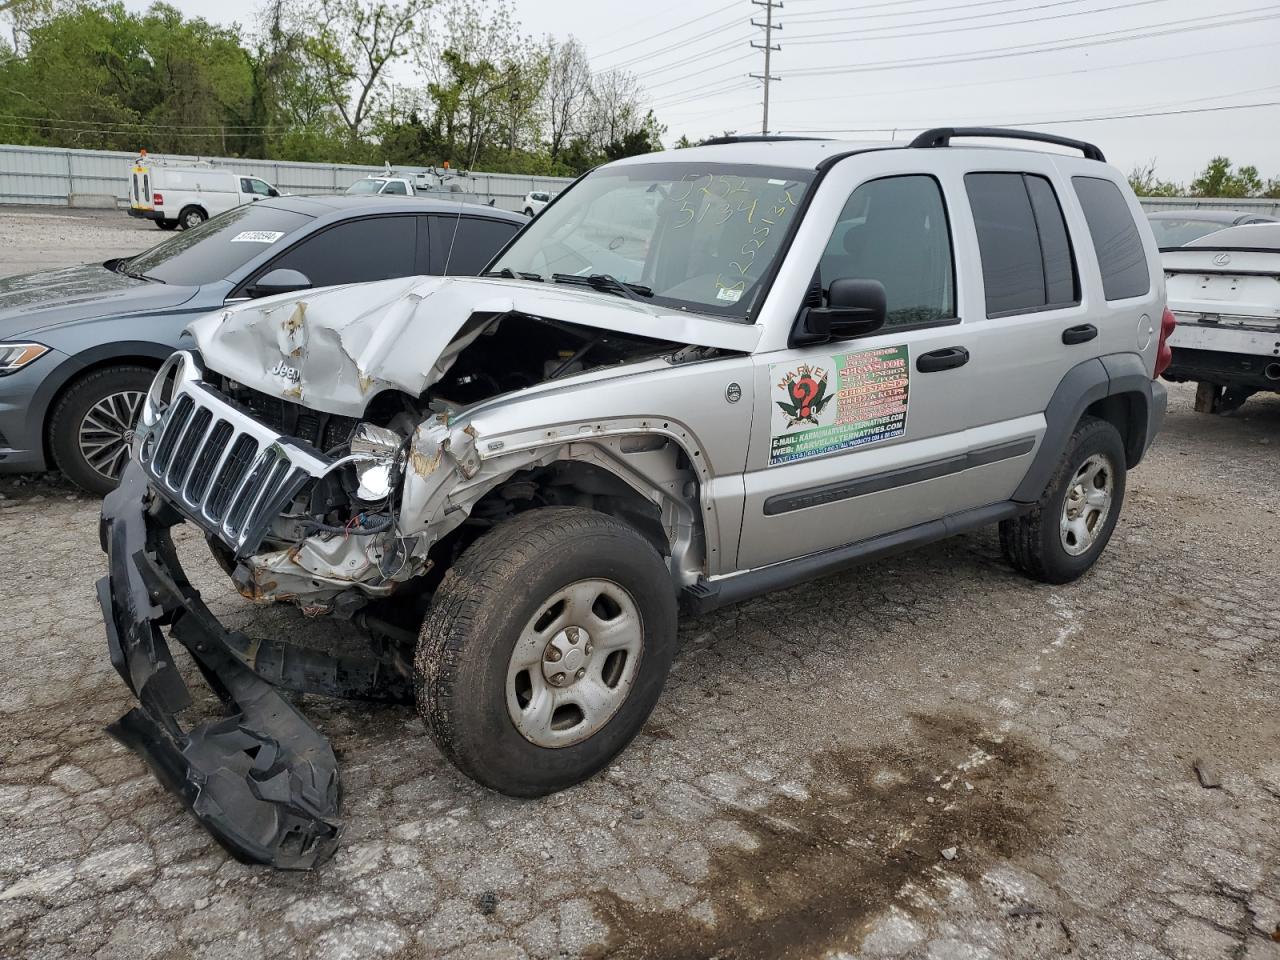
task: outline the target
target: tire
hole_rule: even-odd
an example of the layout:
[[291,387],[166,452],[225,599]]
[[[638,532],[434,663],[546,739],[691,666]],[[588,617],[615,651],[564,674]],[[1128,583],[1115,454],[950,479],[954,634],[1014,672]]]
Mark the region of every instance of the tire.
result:
[[[1027,515],[1000,522],[1001,552],[1014,567],[1033,579],[1059,585],[1075,580],[1091,568],[1107,545],[1121,512],[1126,484],[1126,462],[1123,442],[1117,429],[1110,422],[1085,416],[1071,435],[1062,459],[1039,502]],[[1098,486],[1105,475],[1107,488]],[[1100,505],[1105,493],[1105,511]]]
[[164,219],[155,221],[157,227],[164,231],[172,231],[176,229],[179,221],[171,219]]
[[188,206],[181,211],[178,220],[183,229],[191,229],[198,226],[207,220],[207,213],[202,209],[195,206]]
[[120,472],[128,460],[128,445],[142,400],[154,377],[154,369],[136,365],[121,365],[99,369],[74,382],[57,401],[49,421],[48,439],[55,464],[75,485],[92,494],[104,495],[114,489]]
[[[519,797],[541,796],[585,781],[608,764],[637,734],[659,698],[676,647],[676,596],[666,564],[652,545],[624,523],[602,513],[575,507],[550,507],[526,512],[498,525],[469,547],[444,577],[422,629],[415,661],[415,687],[418,709],[440,749],[465,775],[496,791]],[[625,651],[611,649],[633,635],[637,617],[641,646]],[[589,707],[591,696],[611,709]]]
[[530,208],[526,207],[523,212],[525,216],[532,218],[535,212]]

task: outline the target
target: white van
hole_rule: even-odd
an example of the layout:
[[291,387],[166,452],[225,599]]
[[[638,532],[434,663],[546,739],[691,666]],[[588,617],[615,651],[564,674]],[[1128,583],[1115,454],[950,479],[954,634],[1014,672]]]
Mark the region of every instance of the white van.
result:
[[188,228],[198,226],[210,217],[245,203],[279,195],[279,191],[262,179],[212,167],[205,161],[168,161],[151,158],[143,153],[134,162],[129,181],[130,216],[153,220],[161,229]]

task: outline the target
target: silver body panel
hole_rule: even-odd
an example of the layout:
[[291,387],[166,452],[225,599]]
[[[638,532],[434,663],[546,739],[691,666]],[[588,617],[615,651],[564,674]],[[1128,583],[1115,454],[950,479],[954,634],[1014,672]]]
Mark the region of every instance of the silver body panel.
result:
[[[1149,376],[1154,367],[1164,290],[1158,252],[1136,202],[1120,173],[1100,163],[1039,152],[990,148],[890,149],[881,144],[837,160],[817,185],[763,302],[749,324],[642,304],[598,291],[503,279],[410,279],[296,294],[244,304],[200,319],[191,328],[206,366],[256,390],[324,412],[359,418],[375,394],[394,389],[416,397],[442,376],[458,353],[501,315],[516,313],[716,349],[717,358],[687,362],[671,356],[600,369],[511,392],[417,426],[410,440],[395,535],[412,543],[412,557],[395,576],[417,573],[430,545],[459,525],[478,501],[518,471],[558,462],[588,463],[613,473],[659,509],[668,541],[675,585],[724,578],[1011,498],[1041,446],[1050,398],[1069,370],[1090,359],[1112,354],[1138,355]],[[788,340],[819,260],[850,192],[868,180],[910,174],[930,175],[942,186],[951,231],[958,321],[915,329],[885,329],[853,341],[792,348]],[[1055,187],[1072,241],[1081,290],[1075,306],[988,319],[976,231],[965,191],[964,174],[1005,170],[1039,174]],[[905,348],[910,392],[902,435],[866,445],[783,463],[771,462],[775,383],[780,369],[830,362],[834,355],[893,347]],[[1071,184],[1072,175],[1108,178],[1119,187],[1142,235],[1151,281],[1149,293],[1131,300],[1106,302],[1087,224]],[[681,150],[681,159],[814,167],[859,145],[796,141]],[[914,364],[921,353],[963,345],[971,360],[959,369],[917,374]],[[866,480],[868,493],[804,500],[804,490]],[[1097,337],[1086,344],[1064,345],[1063,329],[1085,323],[1097,326]],[[920,480],[873,489],[876,476],[922,470]],[[350,587],[377,596],[386,580],[373,574]],[[277,554],[270,561],[273,578],[289,574]],[[291,588],[317,572],[313,566],[290,580]],[[926,475],[938,463],[952,466],[937,476]]]

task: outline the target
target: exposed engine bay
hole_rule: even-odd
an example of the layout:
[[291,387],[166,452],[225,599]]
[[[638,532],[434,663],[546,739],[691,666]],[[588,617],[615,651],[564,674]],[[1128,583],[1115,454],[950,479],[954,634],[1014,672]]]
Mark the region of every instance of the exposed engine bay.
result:
[[[407,581],[418,579],[415,601],[424,603],[435,580],[466,545],[487,528],[519,510],[556,503],[580,503],[625,494],[624,484],[607,471],[585,465],[567,473],[562,466],[530,471],[501,485],[494,494],[477,501],[452,531],[423,530],[421,504],[404,502],[405,477],[431,472],[440,460],[425,462],[413,443],[427,423],[444,432],[462,413],[491,398],[599,369],[673,356],[682,347],[665,341],[520,314],[472,317],[465,330],[471,341],[455,355],[445,374],[420,397],[390,389],[373,396],[362,418],[324,412],[258,391],[222,374],[207,371],[204,381],[263,425],[309,444],[335,463],[334,469],[305,486],[288,506],[272,519],[253,553],[239,554],[211,536],[210,545],[241,593],[249,599],[296,602],[305,613],[349,616],[369,602],[389,598]],[[638,519],[662,533],[659,515]],[[625,502],[612,507],[625,513]]]

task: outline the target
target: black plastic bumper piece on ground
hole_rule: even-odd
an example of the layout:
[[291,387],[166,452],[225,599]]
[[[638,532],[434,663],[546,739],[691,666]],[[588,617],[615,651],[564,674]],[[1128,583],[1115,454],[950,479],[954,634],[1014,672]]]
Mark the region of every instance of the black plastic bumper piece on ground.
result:
[[[107,730],[148,762],[162,783],[180,797],[205,828],[239,860],[290,869],[309,869],[329,857],[338,846],[341,790],[336,760],[330,743],[275,688],[246,665],[240,653],[252,642],[221,627],[180,570],[168,529],[182,517],[150,494],[145,474],[137,464],[128,465],[118,489],[104,500],[102,536],[109,559],[109,575],[97,583],[112,662],[140,703]],[[190,652],[205,677],[232,714],[183,731],[176,716],[193,701],[175,665],[162,629],[165,625]]]

